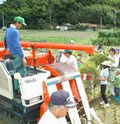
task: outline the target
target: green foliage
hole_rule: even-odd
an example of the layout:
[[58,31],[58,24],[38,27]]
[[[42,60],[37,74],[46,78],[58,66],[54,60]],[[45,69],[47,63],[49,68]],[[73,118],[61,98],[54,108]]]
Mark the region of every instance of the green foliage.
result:
[[90,56],[89,60],[85,62],[82,66],[81,68],[80,66],[80,72],[82,73],[93,74],[95,76],[99,75],[98,74],[98,72],[97,68],[103,61],[110,60],[106,55],[99,53],[97,54],[93,54],[95,55]]
[[83,31],[87,29],[88,27],[89,26],[79,25],[81,24],[76,24],[73,28],[73,30],[82,30]]
[[92,61],[88,61],[86,62],[81,66],[79,70],[80,70],[81,73],[87,74],[91,74],[96,75],[96,66],[94,62]]
[[96,67],[102,63],[104,61],[111,60],[107,57],[108,56],[100,53],[96,53],[98,54],[94,54],[94,55],[90,57],[89,61],[91,61],[95,63]]
[[106,29],[110,29],[113,28],[113,25],[111,24],[107,24],[102,28]]
[[114,19],[114,15],[113,10],[114,8],[108,5],[97,4],[95,5],[87,6],[86,9],[87,9],[86,13],[87,11],[86,15],[88,15],[85,17],[89,19],[91,23],[100,24],[100,17],[102,17],[102,22],[104,25],[107,24],[113,24]]
[[98,35],[99,38],[104,37],[108,38],[109,37],[113,37],[120,38],[120,30],[118,31],[110,32],[102,31],[104,32],[99,32],[99,37]]
[[95,55],[90,56],[89,60],[87,61],[79,68],[80,72],[86,74],[84,73],[88,74],[92,74],[94,78],[93,81],[94,79],[94,83],[96,86],[96,82],[97,83],[100,72],[100,68],[97,67],[104,61],[108,60],[113,61],[106,56],[106,55],[99,53],[97,54],[93,54]]
[[120,30],[116,31],[110,32],[103,31],[105,32],[99,32],[98,38],[94,39],[90,42],[92,42],[92,44],[97,45],[101,43],[105,44],[103,45],[112,46],[116,46],[120,45],[120,41],[119,43],[120,39]]
[[110,37],[106,38],[100,38],[94,39],[92,40],[92,44],[96,45],[100,45],[98,44],[103,43],[104,45],[111,46],[116,46],[120,45],[119,40],[120,42],[120,37],[119,39],[114,37]]
[[[107,24],[120,26],[120,1],[118,0],[90,0],[65,0],[7,0],[5,3],[0,5],[0,18],[3,18],[1,16],[2,11],[4,12],[5,20],[5,25],[8,26],[9,26],[10,23],[12,23],[14,17],[19,15],[24,17],[28,26],[25,28],[38,29],[48,29],[50,24],[53,28],[54,27],[57,25],[62,25],[65,23],[70,23],[74,25],[78,24],[83,22],[83,23],[87,22],[88,23],[100,24],[100,17],[102,17],[103,21],[103,25]],[[81,27],[76,27],[80,30],[84,30],[85,27],[79,26]],[[2,27],[2,20],[0,19],[0,27]],[[116,19],[116,23],[115,22],[115,13],[117,18]]]

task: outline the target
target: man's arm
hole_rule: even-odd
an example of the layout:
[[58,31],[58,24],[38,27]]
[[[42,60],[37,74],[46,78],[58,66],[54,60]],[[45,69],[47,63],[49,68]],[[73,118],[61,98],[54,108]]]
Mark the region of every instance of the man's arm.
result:
[[6,50],[8,48],[7,44],[6,37],[4,37],[4,44]]

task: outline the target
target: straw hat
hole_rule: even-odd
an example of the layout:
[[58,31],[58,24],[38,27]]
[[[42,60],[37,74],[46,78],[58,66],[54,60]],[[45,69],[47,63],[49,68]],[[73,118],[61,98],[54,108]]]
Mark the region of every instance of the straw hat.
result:
[[111,61],[105,61],[100,64],[105,65],[111,67],[112,65],[111,66]]

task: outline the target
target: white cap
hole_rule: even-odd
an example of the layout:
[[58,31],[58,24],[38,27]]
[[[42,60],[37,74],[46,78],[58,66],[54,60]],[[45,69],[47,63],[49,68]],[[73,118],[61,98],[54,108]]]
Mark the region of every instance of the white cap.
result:
[[71,44],[75,43],[74,40],[71,40],[70,43],[73,43]]

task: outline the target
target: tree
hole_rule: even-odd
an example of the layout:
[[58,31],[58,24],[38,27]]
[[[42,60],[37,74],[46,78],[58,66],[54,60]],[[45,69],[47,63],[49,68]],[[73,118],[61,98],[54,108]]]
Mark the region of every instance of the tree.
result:
[[[14,17],[17,16],[22,16],[25,18],[26,22],[29,25],[25,28],[40,29],[42,29],[48,27],[49,27],[50,30],[50,26],[61,25],[68,22],[72,24],[77,24],[80,22],[84,22],[100,24],[100,18],[101,16],[103,20],[103,24],[112,24],[117,25],[119,24],[120,16],[120,1],[118,0],[7,0],[5,3],[0,5],[0,13],[4,12],[5,19],[5,23],[7,26],[11,23],[12,23]],[[0,26],[2,26],[2,20],[0,20]],[[117,10],[117,13],[113,12],[113,10]],[[116,13],[116,17],[115,19],[115,15]],[[1,18],[1,13],[0,16]]]

